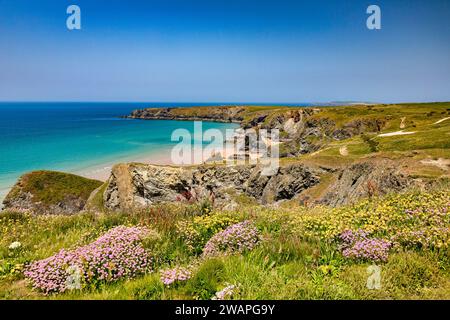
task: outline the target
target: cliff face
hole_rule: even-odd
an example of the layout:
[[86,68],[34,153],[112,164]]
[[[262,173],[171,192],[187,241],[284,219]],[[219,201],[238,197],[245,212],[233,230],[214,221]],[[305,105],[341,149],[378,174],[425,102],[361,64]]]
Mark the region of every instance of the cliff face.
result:
[[[192,201],[208,199],[217,207],[231,209],[237,206],[240,198],[248,197],[254,202],[264,205],[276,205],[288,199],[306,204],[318,203],[333,206],[345,205],[361,198],[381,195],[392,192],[399,192],[412,187],[427,187],[427,183],[448,176],[448,166],[444,165],[448,154],[448,122],[446,117],[450,111],[447,104],[427,104],[406,107],[402,105],[356,106],[329,108],[256,107],[250,106],[149,109],[137,110],[128,117],[143,119],[164,119],[239,122],[242,128],[280,130],[280,156],[292,159],[280,159],[281,167],[271,176],[263,176],[261,167],[253,165],[203,165],[195,167],[182,167],[160,166],[133,163],[115,165],[108,181],[100,187],[100,182],[62,173],[40,172],[23,176],[4,201],[5,209],[29,210],[38,213],[72,214],[84,210],[125,210],[145,207],[160,203]],[[399,127],[410,130],[412,134],[395,136]],[[382,131],[394,133],[388,137],[376,133]],[[435,161],[436,153],[443,159]]]
[[156,120],[172,120],[201,121],[228,122],[241,123],[244,118],[244,114],[247,110],[246,107],[216,107],[212,108],[206,107],[197,107],[195,108],[151,108],[135,110],[127,117],[133,119]]
[[179,168],[141,164],[121,164],[114,167],[103,195],[104,207],[110,210],[129,210],[135,208],[141,208],[160,203],[195,201],[207,199],[213,202],[215,206],[224,209],[232,209],[236,207],[236,195],[244,195],[263,205],[275,204],[281,201],[293,199],[302,202],[327,204],[333,206],[337,206],[350,203],[364,197],[386,194],[394,191],[398,192],[407,189],[414,183],[395,168],[395,163],[388,161],[379,162],[367,161],[358,163],[334,172],[335,178],[333,183],[325,185],[323,195],[313,199],[306,198],[305,193],[322,183],[321,176],[328,172],[324,169],[297,164],[283,166],[272,176],[261,175],[261,168],[257,166],[243,165],[231,167],[221,166],[201,166],[194,168]]
[[396,163],[388,160],[374,161],[369,160],[353,164],[340,171],[336,174],[336,180],[328,187],[326,192],[320,202],[334,207],[351,203],[361,198],[382,195],[392,192],[400,192],[413,186],[419,187],[419,183],[398,170]]
[[281,151],[281,157],[292,157],[316,151],[330,141],[346,139],[362,133],[379,132],[386,125],[386,120],[383,116],[379,117],[365,117],[360,114],[356,117],[350,115],[346,121],[338,121],[331,116],[328,111],[323,108],[266,107],[243,106],[225,106],[221,107],[162,108],[151,108],[135,110],[127,118],[147,120],[177,120],[200,121],[229,122],[238,123],[245,129],[253,128],[257,130],[262,129],[272,130],[278,128],[283,144]]
[[319,182],[318,174],[319,172],[298,164],[280,168],[276,174],[272,177],[261,175],[261,168],[257,166],[244,165],[231,167],[221,166],[201,166],[193,169],[168,167],[142,164],[121,164],[114,167],[104,194],[104,204],[107,209],[115,210],[142,207],[158,203],[195,200],[210,199],[216,206],[231,208],[235,206],[232,194],[243,194],[253,198],[263,204],[271,203],[281,200],[291,198]]

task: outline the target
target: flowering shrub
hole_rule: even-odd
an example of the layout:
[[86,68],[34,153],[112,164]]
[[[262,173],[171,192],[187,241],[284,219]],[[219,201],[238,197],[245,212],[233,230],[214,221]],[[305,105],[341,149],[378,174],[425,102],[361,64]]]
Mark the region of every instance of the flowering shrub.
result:
[[357,259],[368,260],[376,262],[377,261],[387,261],[388,256],[388,252],[391,245],[389,241],[384,240],[380,239],[368,239],[366,240],[358,241],[354,243],[352,247],[348,248],[343,251],[343,254],[345,257]]
[[344,231],[340,236],[340,238],[343,243],[343,255],[348,258],[373,261],[376,262],[387,261],[388,256],[388,252],[392,244],[389,241],[381,239],[370,239],[367,232],[360,229],[355,232],[348,230]]
[[257,245],[260,240],[260,234],[257,228],[249,221],[245,221],[233,225],[215,235],[208,241],[203,250],[203,254],[206,256],[213,256],[221,252],[229,253],[234,252],[242,252],[247,250],[251,250]]
[[147,228],[118,226],[112,229],[92,243],[88,245],[70,251],[62,250],[55,255],[45,259],[34,262],[27,267],[24,274],[31,282],[34,288],[42,291],[47,294],[54,292],[65,292],[68,288],[68,280],[74,276],[70,270],[77,270],[80,281],[84,284],[90,284],[103,281],[110,282],[123,278],[130,278],[147,272],[151,270],[151,259],[149,254],[142,245],[141,240],[145,237],[148,232]]
[[212,299],[213,300],[228,300],[232,298],[236,295],[239,289],[239,286],[235,285],[227,285],[225,288],[217,292],[216,293]]
[[223,230],[233,224],[239,221],[235,218],[226,214],[220,214],[216,213],[208,215],[197,216],[190,220],[181,221],[177,223],[177,227],[178,233],[192,251],[200,253],[207,241],[215,234]]
[[161,272],[161,281],[165,284],[163,285],[169,286],[172,284],[181,282],[186,281],[192,277],[192,273],[188,268],[182,267],[176,267],[171,269],[165,270]]
[[339,236],[340,239],[343,244],[343,248],[347,248],[351,246],[356,242],[366,240],[368,239],[369,234],[368,232],[361,229],[356,230],[358,231],[347,230],[343,231]]
[[381,199],[364,200],[355,205],[337,208],[317,207],[310,212],[299,214],[290,211],[290,219],[284,219],[292,232],[306,238],[312,237],[327,241],[332,241],[340,236],[343,231],[350,229],[361,229],[373,236],[381,237],[390,241],[393,247],[420,248],[424,247],[438,250],[450,248],[450,191],[427,192],[413,192],[405,194],[393,194]]

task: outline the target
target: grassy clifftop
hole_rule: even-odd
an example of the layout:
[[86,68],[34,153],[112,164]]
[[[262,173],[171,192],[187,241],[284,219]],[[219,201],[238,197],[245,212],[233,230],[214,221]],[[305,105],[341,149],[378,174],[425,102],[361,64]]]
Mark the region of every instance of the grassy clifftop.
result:
[[27,208],[31,210],[36,209],[41,212],[47,210],[52,211],[52,208],[58,207],[63,211],[71,212],[71,206],[78,208],[84,204],[94,189],[98,188],[102,183],[99,181],[90,179],[67,173],[51,171],[35,171],[23,175],[9,193],[4,201],[5,208]]
[[[92,208],[104,207],[106,184],[64,173],[40,171],[24,175],[8,196],[9,207],[0,214],[0,299],[208,299],[222,297],[237,299],[450,299],[450,195],[449,191],[450,131],[450,103],[327,107],[318,108],[262,107],[184,108],[137,111],[136,118],[199,119],[217,121],[239,121],[244,127],[279,128],[287,132],[281,146],[287,150],[281,163],[318,167],[318,183],[300,193],[298,198],[284,199],[270,206],[260,206],[255,199],[243,194],[230,193],[230,200],[238,199],[236,207],[224,209],[213,205],[214,199],[190,196],[140,209],[132,208],[127,212],[104,210],[79,213],[92,191]],[[55,285],[56,280],[64,284],[68,275],[64,258],[76,260],[82,268],[81,289],[71,290]],[[129,196],[130,200],[161,196],[160,189],[139,178],[150,175],[148,170],[140,174],[133,170],[140,183]],[[313,201],[327,196],[330,189],[347,199],[364,189],[367,198],[356,197],[335,207]],[[47,213],[53,210],[66,214],[65,208],[78,209],[74,215],[35,215],[16,211],[17,204]],[[404,180],[417,182],[408,187],[382,192],[388,181],[396,183]],[[370,288],[369,276],[376,268],[380,271],[377,288]],[[300,183],[288,179],[281,191]],[[139,263],[131,264],[120,257],[135,257]],[[121,188],[114,183],[110,191],[117,194]],[[251,183],[262,185],[264,181],[256,180]],[[105,241],[111,246],[97,246]]]

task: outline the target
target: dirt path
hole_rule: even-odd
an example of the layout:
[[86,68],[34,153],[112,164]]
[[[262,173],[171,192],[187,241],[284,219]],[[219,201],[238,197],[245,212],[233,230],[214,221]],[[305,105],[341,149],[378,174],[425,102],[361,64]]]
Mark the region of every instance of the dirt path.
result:
[[438,158],[440,159],[434,160],[432,159],[419,161],[422,163],[428,165],[432,165],[436,166],[445,171],[448,171],[450,166],[450,159]]
[[414,132],[404,132],[402,129],[401,131],[391,132],[389,133],[379,134],[378,137],[385,137],[401,135],[407,135],[416,133]]
[[450,119],[450,117],[446,117],[446,118],[441,119],[434,123],[434,124],[438,124]]

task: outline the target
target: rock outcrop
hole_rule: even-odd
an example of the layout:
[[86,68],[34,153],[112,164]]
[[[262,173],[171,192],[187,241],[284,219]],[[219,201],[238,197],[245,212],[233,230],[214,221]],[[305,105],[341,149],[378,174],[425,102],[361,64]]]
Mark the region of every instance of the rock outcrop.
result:
[[216,107],[212,108],[208,107],[182,108],[148,108],[135,110],[126,118],[150,120],[175,120],[198,121],[230,122],[241,123],[244,119],[244,114],[246,110],[246,107],[232,106],[226,106],[222,107]]
[[[132,163],[116,165],[104,191],[104,206],[110,210],[124,210],[149,206],[155,204],[172,202],[208,199],[213,201],[215,205],[221,208],[236,208],[233,195],[242,194],[252,198],[257,202],[263,205],[271,204],[290,199],[302,199],[302,193],[321,183],[320,175],[325,173],[324,169],[310,167],[298,163],[280,167],[274,176],[266,176],[261,174],[261,167],[253,165],[223,166],[209,166],[205,165],[192,168],[182,168]],[[336,177],[334,182],[326,187],[322,197],[310,202],[338,206],[348,204],[363,198],[381,195],[391,192],[399,192],[415,185],[415,181],[397,170],[394,161],[374,161],[366,160],[333,172]]]
[[14,186],[3,201],[4,210],[11,210],[28,211],[34,214],[49,214],[68,215],[75,214],[83,210],[88,199],[91,193],[102,184],[100,181],[89,179],[71,174],[51,171],[35,171],[23,175]]
[[343,140],[364,133],[375,133],[383,129],[387,121],[386,116],[372,117],[351,117],[346,121],[338,121],[328,114],[324,113],[324,108],[304,108],[274,107],[270,109],[260,108],[253,108],[249,106],[223,106],[221,107],[162,108],[150,108],[136,110],[126,117],[135,119],[154,120],[178,120],[201,121],[230,122],[239,123],[242,129],[265,129],[269,130],[278,129],[280,134],[280,140],[283,144],[280,153],[280,157],[294,157],[304,154],[315,152],[332,140]]
[[118,165],[113,168],[112,173],[104,193],[104,204],[107,209],[114,210],[124,210],[148,206],[154,204],[169,202],[208,199],[212,200],[217,207],[233,207],[233,200],[232,193],[243,194],[253,198],[263,204],[272,203],[281,200],[290,199],[304,190],[320,182],[318,172],[299,164],[295,164],[280,168],[273,176],[262,176],[262,167],[254,165],[243,165],[230,167],[224,166],[201,166],[193,168],[180,168],[132,163]]
[[392,192],[399,192],[408,188],[416,184],[416,181],[400,172],[397,168],[396,164],[392,161],[387,160],[381,161],[371,161],[369,160],[353,164],[338,173],[336,182],[329,186],[328,190],[321,202],[331,206],[337,206],[351,203],[363,198],[382,195]]

